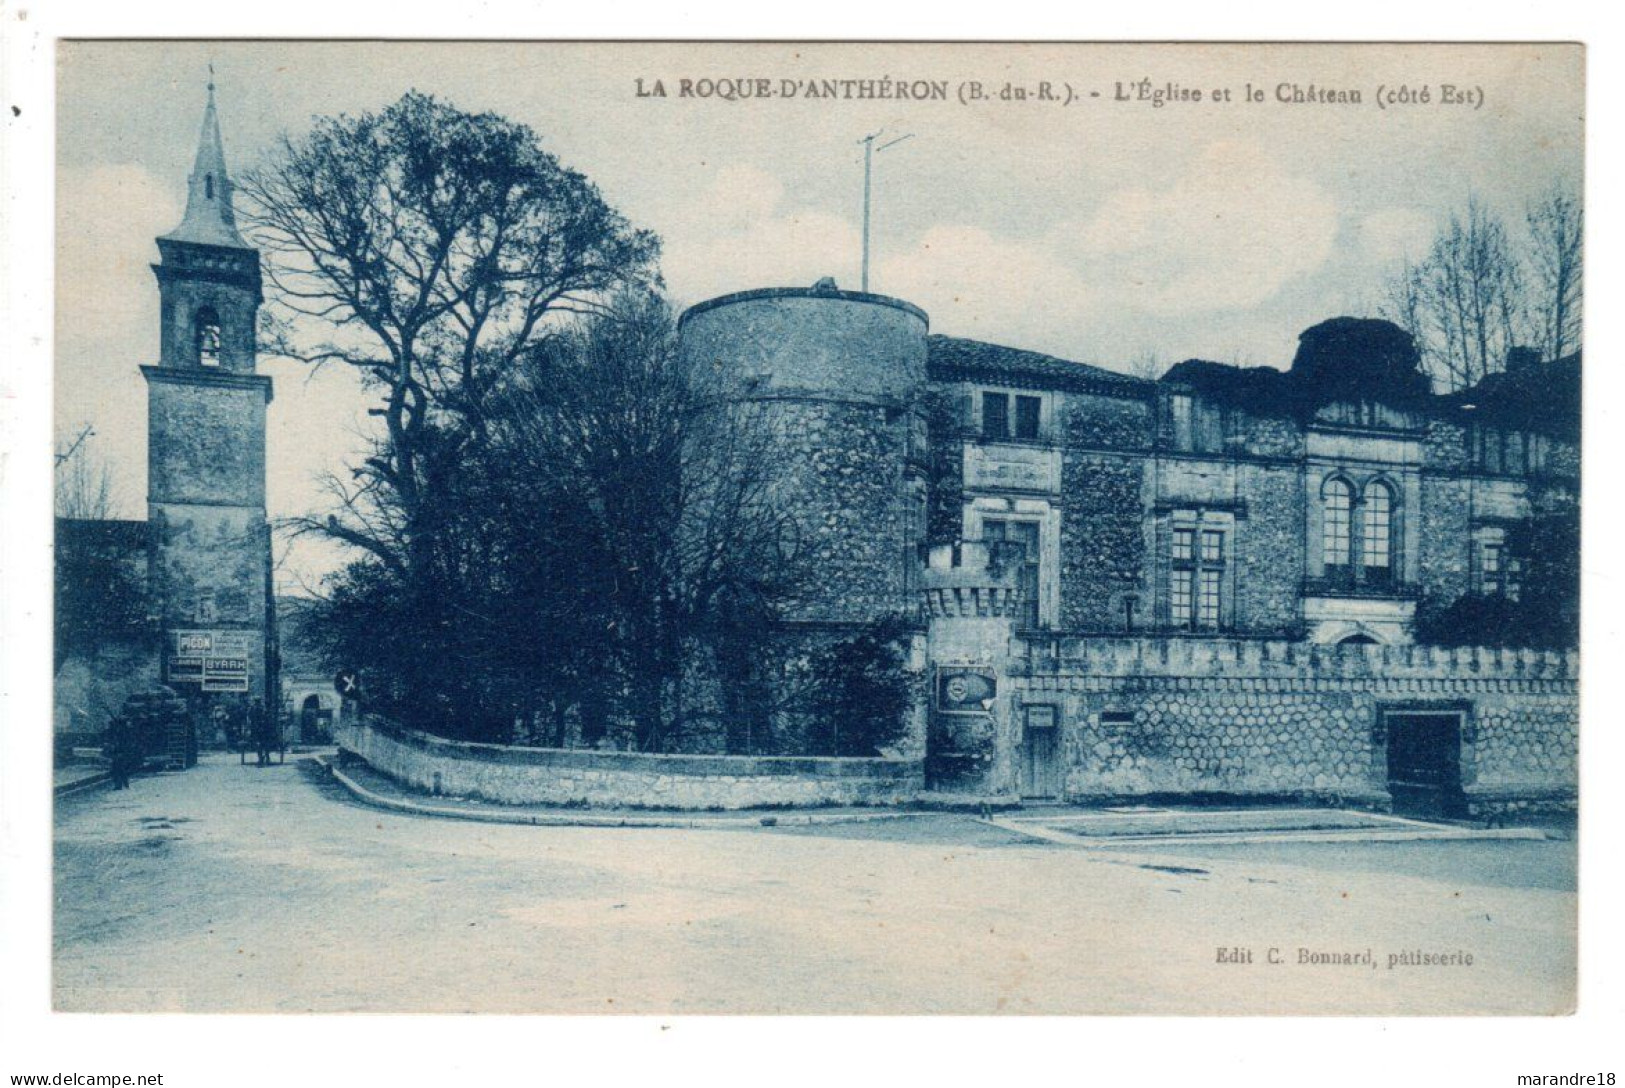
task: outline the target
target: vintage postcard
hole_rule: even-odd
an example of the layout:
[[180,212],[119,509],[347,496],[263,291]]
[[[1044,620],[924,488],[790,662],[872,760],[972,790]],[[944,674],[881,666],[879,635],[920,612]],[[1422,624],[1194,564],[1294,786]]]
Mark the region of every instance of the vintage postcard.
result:
[[1585,54],[1580,44],[1200,45],[64,40],[57,49],[53,999],[58,1012],[210,1013],[1559,1015],[1576,1009],[1580,482]]

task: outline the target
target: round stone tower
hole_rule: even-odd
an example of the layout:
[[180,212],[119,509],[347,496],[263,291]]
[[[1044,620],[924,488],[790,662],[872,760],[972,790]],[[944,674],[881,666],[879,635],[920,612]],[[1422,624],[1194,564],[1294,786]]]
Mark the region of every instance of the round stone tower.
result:
[[919,402],[926,378],[927,314],[907,302],[879,295],[839,290],[830,279],[810,289],[764,289],[723,296],[693,306],[680,319],[680,342],[690,371],[713,379],[722,403],[747,406],[772,432],[776,499],[796,515],[798,550],[808,572],[795,601],[781,615],[787,624],[858,626],[892,613],[914,614],[925,518],[925,433]]

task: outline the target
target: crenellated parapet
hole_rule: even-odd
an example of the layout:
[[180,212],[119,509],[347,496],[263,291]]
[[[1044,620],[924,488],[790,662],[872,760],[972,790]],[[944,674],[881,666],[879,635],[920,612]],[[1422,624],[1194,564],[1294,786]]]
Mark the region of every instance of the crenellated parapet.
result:
[[1463,681],[1576,681],[1579,668],[1578,653],[1570,651],[1483,647],[1395,646],[1360,644],[1326,645],[1290,641],[1207,638],[1102,638],[1027,634],[1021,638],[1025,670],[1032,674],[1055,673],[1109,677],[1219,677],[1233,680],[1288,679],[1396,681],[1454,680]]
[[1022,594],[1014,564],[1002,562],[999,554],[984,543],[968,542],[955,545],[940,545],[930,549],[921,581],[921,598],[925,616],[929,619],[1015,619],[1021,614]]

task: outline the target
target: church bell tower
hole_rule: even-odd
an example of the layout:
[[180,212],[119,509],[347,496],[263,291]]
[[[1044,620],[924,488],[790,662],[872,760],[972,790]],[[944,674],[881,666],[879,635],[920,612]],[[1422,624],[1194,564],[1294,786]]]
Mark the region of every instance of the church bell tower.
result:
[[163,680],[198,707],[214,700],[254,699],[274,713],[277,702],[270,532],[266,514],[266,418],[273,387],[269,377],[256,373],[256,316],[262,299],[259,255],[238,233],[211,81],[183,220],[173,231],[156,239],[162,260],[153,266],[161,297],[161,332],[158,364],[140,367],[148,385],[148,516],[152,531],[149,577],[162,627]]

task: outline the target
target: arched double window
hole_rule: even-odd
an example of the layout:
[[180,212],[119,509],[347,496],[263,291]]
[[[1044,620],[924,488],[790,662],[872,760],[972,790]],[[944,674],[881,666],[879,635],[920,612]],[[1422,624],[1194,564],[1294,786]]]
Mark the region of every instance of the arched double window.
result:
[[1394,494],[1389,485],[1381,481],[1373,481],[1365,487],[1361,513],[1361,538],[1363,574],[1367,582],[1380,584],[1392,581],[1393,558]]
[[204,307],[198,311],[195,319],[196,331],[196,339],[199,361],[203,366],[219,366],[221,361],[221,333],[219,317],[213,307]]
[[1351,568],[1352,558],[1352,525],[1353,487],[1348,481],[1339,477],[1331,477],[1322,486],[1322,560],[1328,578],[1347,576]]

